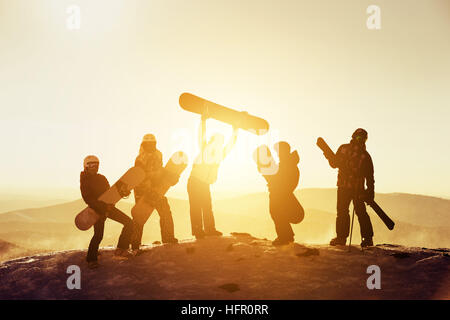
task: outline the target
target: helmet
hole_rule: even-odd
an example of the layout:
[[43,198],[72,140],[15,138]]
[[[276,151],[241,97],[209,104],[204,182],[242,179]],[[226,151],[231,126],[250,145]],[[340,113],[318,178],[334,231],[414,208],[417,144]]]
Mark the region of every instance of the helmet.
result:
[[358,140],[357,139],[361,138],[365,141],[367,140],[368,136],[368,135],[367,131],[361,128],[357,128],[352,135],[352,139]]
[[274,149],[276,150],[278,154],[283,153],[283,152],[290,153],[291,148],[289,144],[285,141],[280,141],[274,144]]
[[156,142],[156,139],[154,135],[152,134],[148,134],[144,135],[144,136],[142,140],[142,142]]
[[99,163],[99,159],[94,155],[89,155],[85,157],[84,160],[83,165],[85,169],[89,163],[97,163],[97,164]]

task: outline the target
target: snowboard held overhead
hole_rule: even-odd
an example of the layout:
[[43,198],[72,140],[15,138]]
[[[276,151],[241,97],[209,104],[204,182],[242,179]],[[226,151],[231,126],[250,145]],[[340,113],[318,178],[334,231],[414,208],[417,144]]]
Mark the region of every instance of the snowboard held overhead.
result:
[[202,115],[207,113],[208,117],[231,125],[258,135],[265,134],[269,129],[269,125],[267,121],[261,118],[249,114],[245,112],[241,112],[215,103],[189,93],[182,93],[179,98],[179,104],[184,110]]

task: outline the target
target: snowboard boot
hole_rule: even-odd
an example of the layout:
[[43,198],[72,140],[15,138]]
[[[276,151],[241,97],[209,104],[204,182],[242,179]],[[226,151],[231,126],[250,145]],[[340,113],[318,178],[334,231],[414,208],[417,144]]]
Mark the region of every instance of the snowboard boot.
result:
[[174,237],[168,239],[164,239],[163,242],[162,240],[163,244],[178,244],[178,239]]
[[134,257],[141,255],[145,252],[144,251],[140,249],[134,249],[131,251],[131,255]]
[[330,245],[333,246],[345,246],[346,244],[346,238],[342,238],[336,237],[337,238],[333,238],[330,242]]
[[113,258],[115,260],[128,260],[130,257],[130,255],[127,250],[123,249],[117,248],[114,253]]
[[198,231],[197,231],[193,234],[197,240],[205,238],[205,232],[202,230]]
[[205,236],[222,236],[223,233],[219,231],[214,229],[214,230],[207,231],[205,232]]
[[362,242],[361,243],[361,247],[363,248],[373,246],[373,241],[371,237],[369,238],[363,238]]
[[272,240],[272,245],[275,246],[279,246],[288,245],[294,242],[294,240],[292,239],[284,239],[276,238],[273,242]]

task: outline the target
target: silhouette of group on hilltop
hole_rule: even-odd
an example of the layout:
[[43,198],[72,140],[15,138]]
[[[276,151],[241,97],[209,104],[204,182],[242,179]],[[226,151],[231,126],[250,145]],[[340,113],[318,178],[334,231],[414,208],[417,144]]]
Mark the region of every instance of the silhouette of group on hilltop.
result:
[[[127,259],[142,253],[140,247],[144,225],[154,209],[158,212],[160,219],[161,240],[165,244],[175,244],[179,242],[174,235],[174,224],[169,203],[164,193],[169,187],[178,183],[179,175],[165,172],[162,153],[158,149],[155,134],[147,134],[143,137],[134,166],[143,169],[145,177],[134,189],[135,203],[131,218],[111,204],[99,200],[100,196],[111,188],[105,176],[98,173],[100,160],[91,154],[84,159],[84,168],[80,176],[80,187],[82,196],[87,205],[97,213],[98,219],[93,226],[94,234],[90,242],[86,259],[90,268],[98,267],[98,248],[103,237],[105,220],[109,218],[122,224],[123,228],[114,255],[114,259]],[[331,240],[330,245],[345,245],[349,234],[350,225],[349,206],[352,201],[360,224],[362,240],[361,247],[372,246],[373,228],[365,206],[365,201],[374,200],[374,176],[373,164],[365,145],[368,135],[364,129],[359,128],[353,134],[350,143],[341,145],[334,156],[326,155],[331,167],[339,169],[337,187],[337,201],[336,238]],[[279,160],[277,164],[273,159],[267,146],[261,146],[254,152],[257,168],[267,183],[269,195],[269,212],[274,223],[277,238],[271,243],[275,246],[287,245],[294,242],[294,234],[291,224],[299,224],[304,219],[304,209],[294,194],[299,182],[300,173],[298,167],[300,159],[298,152],[285,141],[280,141],[273,145]],[[224,146],[224,136],[215,133],[207,142],[205,131],[208,114],[204,113],[201,118],[199,141],[200,151],[193,164],[187,184],[192,235],[197,239],[223,235],[216,228],[212,205],[210,186],[217,181],[219,166],[233,148],[237,139],[239,126],[233,124],[233,133],[229,142]],[[128,196],[131,190],[121,190],[120,197]],[[267,161],[275,170],[266,170]]]

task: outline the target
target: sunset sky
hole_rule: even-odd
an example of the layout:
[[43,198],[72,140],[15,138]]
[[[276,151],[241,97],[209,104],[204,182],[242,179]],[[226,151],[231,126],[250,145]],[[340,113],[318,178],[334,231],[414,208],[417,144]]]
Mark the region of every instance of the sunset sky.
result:
[[[212,189],[218,192],[257,192],[267,189],[252,160],[253,149],[260,143],[274,144],[279,138],[288,141],[300,154],[300,187],[335,187],[337,171],[330,168],[314,142],[321,135],[334,150],[348,141],[355,128],[364,127],[369,133],[367,147],[375,165],[375,188],[377,192],[405,192],[450,197],[450,126],[450,0],[347,1],[253,0],[213,0],[105,1],[57,0],[50,1],[0,0],[0,132],[2,149],[0,191],[10,192],[78,189],[83,157],[94,153],[101,159],[100,170],[112,183],[133,164],[143,135],[154,132],[165,162],[177,148],[186,151],[192,161],[197,152],[196,139],[199,116],[182,110],[177,101],[181,93],[190,92],[206,99],[265,118],[270,124],[271,132],[260,140],[241,130],[235,149],[221,166],[219,179]],[[369,30],[366,25],[368,5],[377,4],[381,10],[381,30]],[[69,30],[66,25],[68,5],[78,5],[81,10],[80,30]],[[229,136],[232,128],[213,120],[208,120],[208,134],[219,131]],[[185,197],[190,166],[171,194]]]

